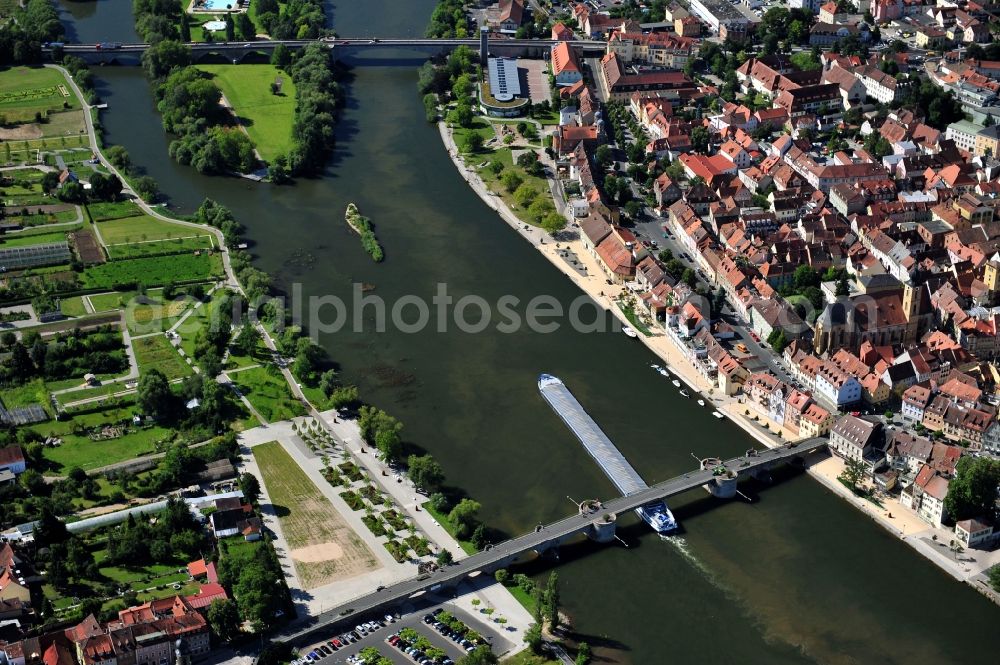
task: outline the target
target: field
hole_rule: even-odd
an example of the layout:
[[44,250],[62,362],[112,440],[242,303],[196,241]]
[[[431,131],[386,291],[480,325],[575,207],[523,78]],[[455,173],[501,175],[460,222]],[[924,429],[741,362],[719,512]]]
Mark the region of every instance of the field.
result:
[[145,303],[130,302],[126,308],[126,322],[132,334],[145,334],[157,332],[164,332],[178,320],[188,308],[194,305],[194,300],[186,298],[178,298],[164,303],[159,297],[147,295]]
[[230,378],[240,389],[257,411],[268,421],[274,422],[305,414],[305,407],[298,400],[293,397],[283,376],[275,370],[262,367],[258,367],[231,373]]
[[67,103],[69,108],[77,108],[78,104],[61,72],[53,69],[24,67],[14,67],[0,72],[0,115],[4,116],[6,124],[34,121],[35,113],[45,113],[55,111],[62,111]]
[[66,298],[60,300],[60,310],[63,315],[73,317],[77,317],[84,316],[87,312],[81,296]]
[[35,404],[40,404],[51,416],[51,410],[48,395],[48,389],[42,379],[36,379],[22,385],[0,390],[0,400],[7,409]]
[[107,245],[124,244],[157,240],[164,240],[203,234],[210,234],[209,232],[164,221],[145,215],[139,215],[100,222],[98,228]]
[[114,261],[101,265],[89,267],[82,274],[81,284],[86,288],[114,288],[120,285],[140,283],[149,286],[189,281],[207,281],[223,273],[221,259],[218,255],[203,253],[201,255],[185,254]]
[[109,220],[142,215],[141,209],[132,201],[122,201],[118,202],[96,202],[87,204],[87,209],[93,221],[98,222]]
[[378,567],[378,562],[374,555],[278,442],[270,442],[252,448],[253,453],[261,472],[268,496],[277,515],[300,581],[306,590],[372,571]]
[[[269,161],[279,154],[287,155],[292,147],[292,127],[294,116],[296,90],[290,76],[269,64],[245,64],[241,65],[199,65],[199,69],[212,75],[214,82],[218,85],[240,119],[264,160]],[[280,95],[272,94],[270,87],[277,77],[282,79],[282,90]]]
[[165,336],[156,334],[131,340],[140,372],[155,368],[164,374],[168,380],[185,377],[191,375],[193,371]]
[[[64,421],[51,421],[26,427],[44,436],[60,436],[62,443],[59,447],[44,447],[43,456],[57,467],[56,472],[62,473],[75,466],[88,470],[129,459],[156,451],[156,443],[172,439],[173,433],[169,430],[158,426],[145,429],[132,430],[119,438],[102,441],[93,441],[83,432],[88,429],[129,419],[138,410],[130,402],[117,406],[109,405],[104,409],[91,413],[81,414]],[[73,430],[80,430],[80,435]]]
[[[39,233],[26,235],[22,233],[13,234],[6,236],[0,246],[4,248],[23,247],[65,241],[66,239],[66,231],[61,232]],[[80,227],[63,227],[68,231],[76,230]]]
[[[514,166],[511,148],[503,147],[492,151],[487,150],[465,157],[466,163],[477,171],[483,181],[490,190],[499,194],[500,198],[507,204],[524,223],[537,226],[533,218],[527,214],[527,210],[518,205],[514,200],[512,193],[507,192],[500,181],[500,176],[496,175],[489,167],[489,162],[498,161],[505,167],[501,174],[507,171],[513,170],[521,177],[524,183],[532,187],[540,197],[552,199],[546,178],[529,175],[521,168]],[[487,162],[486,166],[478,168],[483,162]],[[458,141],[458,129],[455,134]],[[458,146],[462,145],[459,140]]]

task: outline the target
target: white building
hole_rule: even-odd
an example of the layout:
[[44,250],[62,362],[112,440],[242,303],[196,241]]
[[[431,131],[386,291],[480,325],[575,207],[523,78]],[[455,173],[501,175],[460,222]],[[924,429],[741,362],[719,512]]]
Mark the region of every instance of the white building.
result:
[[859,381],[853,376],[841,370],[830,362],[824,362],[816,372],[815,383],[816,393],[830,404],[842,410],[845,406],[859,402],[862,398],[862,387]]

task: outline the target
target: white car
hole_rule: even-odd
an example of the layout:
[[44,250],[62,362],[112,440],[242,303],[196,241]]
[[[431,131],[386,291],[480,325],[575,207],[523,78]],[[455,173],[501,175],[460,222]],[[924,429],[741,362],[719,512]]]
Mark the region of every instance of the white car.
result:
[[388,614],[386,616],[385,614],[385,619],[386,623],[393,623],[395,620],[393,616]]

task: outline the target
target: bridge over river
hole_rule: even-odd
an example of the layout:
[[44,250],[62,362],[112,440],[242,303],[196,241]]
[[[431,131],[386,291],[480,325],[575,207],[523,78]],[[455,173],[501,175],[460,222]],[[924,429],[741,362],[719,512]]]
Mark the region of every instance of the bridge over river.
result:
[[[337,54],[357,54],[392,49],[414,51],[434,55],[462,46],[478,49],[480,45],[479,39],[377,38],[321,38],[312,40],[265,40],[230,42],[195,42],[187,44],[195,61],[212,56],[224,56],[236,63],[251,54],[269,54],[279,44],[298,49],[315,42],[325,44]],[[142,56],[151,45],[144,43],[113,43],[79,44],[68,43],[56,46],[48,44],[42,50],[51,55],[54,49],[61,49],[63,53],[76,56],[92,64],[139,64]],[[494,39],[489,41],[490,54],[501,56],[545,56],[557,41],[542,39]],[[591,41],[570,41],[571,45],[591,55],[606,51],[606,43]]]
[[[435,572],[411,578],[344,603],[316,616],[305,626],[299,625],[292,631],[275,635],[274,640],[300,646],[328,635],[335,624],[350,619],[355,622],[358,617],[420,597],[427,591],[454,588],[465,580],[496,571],[518,561],[525,554],[545,551],[582,534],[591,535],[602,532],[609,523],[612,527],[617,516],[655,501],[662,500],[701,486],[709,487],[718,476],[720,468],[716,465],[679,476],[626,496],[622,496],[604,503],[584,502],[579,513],[550,524],[536,527],[534,531],[490,547]],[[722,466],[743,476],[777,463],[804,456],[827,446],[828,439],[815,438],[762,451],[750,451],[745,455],[721,462]]]

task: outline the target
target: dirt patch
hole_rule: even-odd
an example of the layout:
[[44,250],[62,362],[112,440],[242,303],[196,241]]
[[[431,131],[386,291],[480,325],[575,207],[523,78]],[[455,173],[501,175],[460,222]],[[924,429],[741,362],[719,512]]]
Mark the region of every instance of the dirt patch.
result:
[[308,546],[292,550],[290,554],[293,560],[303,563],[318,563],[336,560],[342,558],[344,554],[343,549],[339,544],[330,542],[321,544]]
[[75,232],[71,235],[72,241],[82,262],[86,264],[100,263],[104,263],[104,254],[93,235],[89,229]]
[[13,127],[0,127],[0,140],[23,140],[38,139],[43,136],[43,132],[39,124],[32,123],[30,124],[24,124]]

